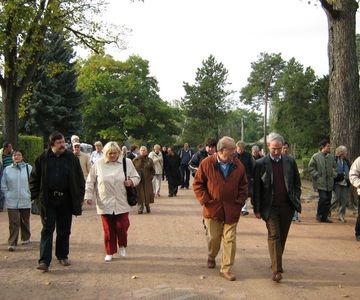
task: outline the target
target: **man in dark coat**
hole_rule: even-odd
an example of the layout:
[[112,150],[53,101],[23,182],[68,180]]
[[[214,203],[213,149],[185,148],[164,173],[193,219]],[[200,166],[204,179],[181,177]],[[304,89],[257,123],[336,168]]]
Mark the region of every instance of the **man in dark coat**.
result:
[[194,154],[189,163],[189,168],[191,172],[193,177],[194,177],[197,170],[202,160],[207,157],[213,155],[216,151],[216,146],[217,142],[215,139],[209,138],[206,143],[206,144],[205,148],[201,149],[197,152]]
[[52,253],[53,233],[56,226],[56,249],[55,254],[60,264],[66,266],[71,265],[68,260],[69,248],[69,238],[71,230],[72,215],[81,215],[85,189],[85,183],[79,160],[74,154],[66,149],[64,136],[58,132],[53,132],[49,138],[49,148],[36,159],[34,167],[31,172],[30,181],[31,198],[36,202],[40,210],[40,214],[43,227],[41,232],[40,251],[40,257],[37,269],[44,271],[48,271],[52,258]]
[[272,280],[279,282],[282,278],[282,258],[288,233],[295,210],[301,213],[301,205],[300,201],[301,189],[301,182],[297,166],[295,161],[291,156],[281,154],[284,140],[278,133],[270,133],[267,139],[270,153],[264,157],[256,161],[254,173],[254,185],[253,198],[254,212],[257,218],[262,218],[266,223],[268,231],[268,244],[272,266]]
[[[248,194],[250,198],[252,196],[253,184],[253,170],[254,162],[255,162],[250,153],[245,151],[245,143],[242,141],[238,141],[236,144],[236,154],[237,158],[241,161],[245,168],[246,173],[248,181]],[[247,209],[247,205],[246,202],[242,209],[241,214],[244,216],[249,214]]]

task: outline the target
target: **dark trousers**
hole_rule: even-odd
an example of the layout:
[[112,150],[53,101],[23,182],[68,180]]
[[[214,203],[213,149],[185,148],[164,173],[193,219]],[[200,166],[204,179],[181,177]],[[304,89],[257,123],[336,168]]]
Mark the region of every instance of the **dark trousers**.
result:
[[172,185],[169,183],[168,185],[169,195],[174,196],[176,196],[178,191],[178,186],[176,185]]
[[72,210],[69,204],[64,204],[58,205],[48,204],[41,212],[41,219],[43,227],[41,232],[40,249],[40,256],[39,263],[42,262],[49,266],[51,262],[52,258],[53,233],[56,227],[56,247],[55,254],[58,259],[67,259],[69,252],[69,240],[71,231],[72,215]]
[[356,236],[360,236],[360,194],[358,197],[358,215],[356,224],[355,229],[355,234]]
[[323,221],[327,220],[329,213],[331,204],[332,192],[333,191],[329,191],[319,190],[318,189],[319,199],[317,210],[317,219],[321,221]]
[[182,165],[180,166],[181,180],[181,187],[184,188],[189,188],[190,172],[188,165]]
[[282,261],[282,257],[285,247],[285,245],[294,212],[294,208],[289,204],[285,204],[285,205],[277,207],[273,206],[270,212],[269,219],[265,222],[268,230],[268,245],[270,257],[271,258],[272,270],[274,272],[283,272]]
[[20,209],[11,209],[9,208],[7,209],[9,221],[9,237],[8,242],[9,246],[16,246],[18,243],[19,231],[20,229],[21,235],[21,240],[23,241],[27,241],[29,240],[31,235],[30,230],[30,208]]

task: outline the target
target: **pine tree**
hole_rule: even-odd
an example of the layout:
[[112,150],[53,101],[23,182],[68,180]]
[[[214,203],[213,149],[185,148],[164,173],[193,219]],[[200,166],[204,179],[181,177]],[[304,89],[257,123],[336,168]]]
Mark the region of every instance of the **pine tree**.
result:
[[39,67],[36,72],[32,84],[23,100],[23,105],[25,109],[24,116],[20,120],[20,132],[28,134],[43,136],[46,141],[50,133],[56,130],[62,132],[66,137],[75,133],[78,134],[81,132],[81,116],[80,107],[82,100],[82,94],[76,90],[77,80],[77,74],[73,60],[75,55],[73,50],[70,44],[61,33],[49,33],[46,40],[47,51],[41,56]]

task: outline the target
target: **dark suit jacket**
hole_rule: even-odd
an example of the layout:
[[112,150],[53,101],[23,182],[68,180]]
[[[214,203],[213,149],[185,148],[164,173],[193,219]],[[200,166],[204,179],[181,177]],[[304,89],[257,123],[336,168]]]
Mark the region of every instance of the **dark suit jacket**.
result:
[[[256,161],[254,172],[254,186],[253,197],[254,213],[260,213],[263,220],[268,220],[273,200],[273,175],[270,155],[266,155],[266,156]],[[288,194],[289,201],[296,211],[301,212],[301,204],[300,200],[301,192],[301,182],[296,162],[291,156],[286,155],[282,155],[282,161],[285,184]]]

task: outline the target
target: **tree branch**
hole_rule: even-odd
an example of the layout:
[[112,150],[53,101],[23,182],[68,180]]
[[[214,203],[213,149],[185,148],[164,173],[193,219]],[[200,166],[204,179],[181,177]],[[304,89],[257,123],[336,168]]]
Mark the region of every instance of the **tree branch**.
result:
[[326,0],[319,0],[323,8],[335,19],[337,19],[340,15],[340,11],[334,8],[333,4],[331,4]]

